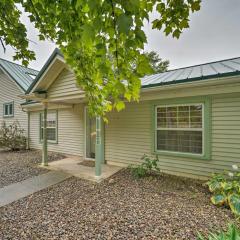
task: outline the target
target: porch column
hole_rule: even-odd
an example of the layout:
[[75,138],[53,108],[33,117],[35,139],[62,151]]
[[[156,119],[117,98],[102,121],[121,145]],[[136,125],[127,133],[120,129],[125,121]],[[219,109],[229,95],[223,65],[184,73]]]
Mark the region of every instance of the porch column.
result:
[[95,165],[95,174],[96,178],[100,178],[101,177],[102,169],[101,170],[102,166],[101,166],[104,162],[104,123],[101,117],[99,116],[97,117],[96,118],[96,148]]
[[29,150],[30,148],[30,113],[28,110],[27,115],[28,124],[27,129],[27,138],[26,149]]
[[48,161],[47,144],[47,103],[43,103],[44,108],[43,111],[43,116],[42,120],[43,128],[43,135],[42,152],[42,164],[43,166],[47,166],[48,165]]

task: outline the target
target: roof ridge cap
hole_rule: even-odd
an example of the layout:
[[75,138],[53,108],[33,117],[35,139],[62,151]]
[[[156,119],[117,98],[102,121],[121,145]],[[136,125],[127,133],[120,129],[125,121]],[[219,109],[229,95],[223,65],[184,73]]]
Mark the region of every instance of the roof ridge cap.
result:
[[[184,67],[176,68],[165,71],[165,72],[169,72],[183,69],[195,67],[206,65],[215,63],[219,63],[224,61],[228,61],[236,59],[240,59],[240,55],[239,57],[236,57],[224,59],[215,61],[208,62],[199,64],[192,65]],[[162,73],[164,73],[163,71]]]

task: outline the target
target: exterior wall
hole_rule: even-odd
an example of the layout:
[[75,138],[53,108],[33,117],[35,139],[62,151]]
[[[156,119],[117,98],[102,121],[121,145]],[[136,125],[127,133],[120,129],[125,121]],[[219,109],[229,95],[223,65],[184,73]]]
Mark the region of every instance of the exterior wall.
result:
[[[67,154],[83,156],[84,152],[84,109],[83,105],[78,104],[73,106],[73,108],[65,108],[57,109],[58,115],[58,143],[48,143],[48,149],[50,151],[61,152]],[[39,129],[40,125],[40,111],[30,112],[30,148],[42,149],[42,143],[40,143],[40,133]]]
[[[0,92],[0,122],[1,124],[4,120],[7,124],[11,124],[16,120],[20,123],[21,127],[25,129],[26,132],[27,130],[27,113],[23,112],[21,108],[20,104],[24,102],[24,100],[20,99],[18,95],[22,95],[24,93],[17,84],[4,73],[0,70],[0,85],[1,83]],[[14,102],[14,116],[12,117],[3,117],[3,103]]]
[[[145,154],[151,154],[153,143],[152,129],[153,103],[156,99],[160,104],[162,99],[165,104],[167,99],[176,99],[185,97],[206,96],[210,97],[211,101],[211,158],[202,160],[196,158],[159,155],[161,169],[168,173],[193,177],[205,178],[209,176],[214,172],[230,169],[232,164],[240,164],[240,83],[239,79],[234,79],[230,82],[224,83],[215,83],[210,86],[192,86],[186,87],[169,89],[165,89],[153,92],[146,92],[142,94],[140,103],[129,103],[124,111],[120,112],[113,112],[108,114],[109,123],[105,127],[105,159],[108,164],[122,165],[126,166],[132,163],[135,164],[141,163],[141,157]],[[84,156],[84,105],[78,104],[71,108],[58,109],[58,144],[48,144],[48,150]],[[83,93],[76,87],[74,76],[69,70],[63,70],[48,90],[48,99],[55,99]],[[39,138],[39,111],[33,111],[30,115],[30,147],[39,149],[42,147]]]
[[152,114],[152,110],[151,106],[149,102],[142,102],[140,103],[135,103],[127,104],[126,109],[121,112],[113,112],[108,114],[108,118],[109,122],[105,126],[105,160],[109,163],[120,165],[127,165],[133,163],[139,163],[141,158],[144,153],[151,153],[152,130],[151,129],[152,120],[151,118]]
[[[209,176],[214,172],[230,169],[232,164],[240,164],[240,94],[221,95],[212,96],[211,104],[212,112],[212,135],[211,140],[212,144],[211,159],[203,160],[180,157],[159,155],[160,163],[160,167],[163,171],[174,174],[203,178]],[[123,165],[136,164],[141,162],[140,158],[145,154],[152,154],[152,109],[153,104],[151,100],[138,103],[130,103],[122,113],[114,112],[109,114],[109,122],[105,128],[105,160],[109,163],[119,165]]]
[[70,70],[64,69],[59,75],[57,78],[49,88],[48,91],[48,98],[55,98],[67,96],[71,96],[71,95],[83,93],[83,91],[78,88],[76,84],[76,80],[74,75]]

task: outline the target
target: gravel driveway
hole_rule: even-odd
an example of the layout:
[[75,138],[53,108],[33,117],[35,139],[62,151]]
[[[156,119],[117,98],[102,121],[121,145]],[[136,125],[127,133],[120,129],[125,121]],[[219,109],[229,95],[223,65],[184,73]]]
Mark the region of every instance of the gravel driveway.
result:
[[209,230],[215,230],[221,228],[225,228],[228,222],[235,220],[228,209],[218,208],[212,205],[209,200],[209,195],[202,183],[194,180],[164,175],[160,176],[156,179],[149,178],[142,180],[134,180],[128,170],[123,170],[115,174],[111,180],[106,180],[99,184],[95,184],[88,181],[75,178],[71,178],[57,185],[51,187],[0,209],[0,239],[49,239],[102,239],[120,239],[124,240],[133,239],[162,239],[166,240],[183,239],[196,239],[196,235],[197,231],[205,233]]
[[[25,151],[20,151],[12,152],[8,151],[0,150],[0,188],[7,185],[24,180],[30,177],[38,175],[44,173],[46,173],[48,170],[41,168],[37,167],[41,162],[42,157],[41,155],[41,151],[37,150]],[[49,161],[59,160],[65,157],[64,156],[64,155],[56,153],[51,153],[50,151],[49,156]]]

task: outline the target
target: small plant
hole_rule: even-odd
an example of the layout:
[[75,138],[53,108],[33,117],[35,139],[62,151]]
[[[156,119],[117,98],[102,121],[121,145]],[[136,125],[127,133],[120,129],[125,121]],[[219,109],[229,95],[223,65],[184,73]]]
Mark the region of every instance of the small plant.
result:
[[215,233],[210,233],[210,235],[206,238],[205,238],[201,235],[199,233],[198,240],[240,240],[240,233],[239,229],[238,229],[233,225],[229,225],[228,230],[225,234],[223,231],[222,231],[218,233],[214,234]]
[[240,215],[240,173],[237,165],[233,165],[232,167],[233,171],[227,173],[227,172],[220,174],[215,174],[207,183],[209,190],[214,194],[211,198],[212,203],[216,205],[221,206],[226,205],[224,206],[230,207],[231,211],[237,216],[239,217]]
[[17,121],[10,125],[7,125],[4,121],[1,128],[0,129],[0,147],[3,147],[8,148],[13,151],[19,150],[26,149],[26,145],[27,139],[25,135],[24,134],[24,129],[21,128],[19,123]]
[[152,157],[148,156],[144,154],[144,156],[140,159],[144,161],[141,165],[130,165],[130,167],[129,167],[133,176],[137,178],[142,178],[148,176],[146,175],[151,175],[151,174],[153,171],[158,173],[160,172],[160,168],[158,167],[158,163],[159,161],[158,156]]

